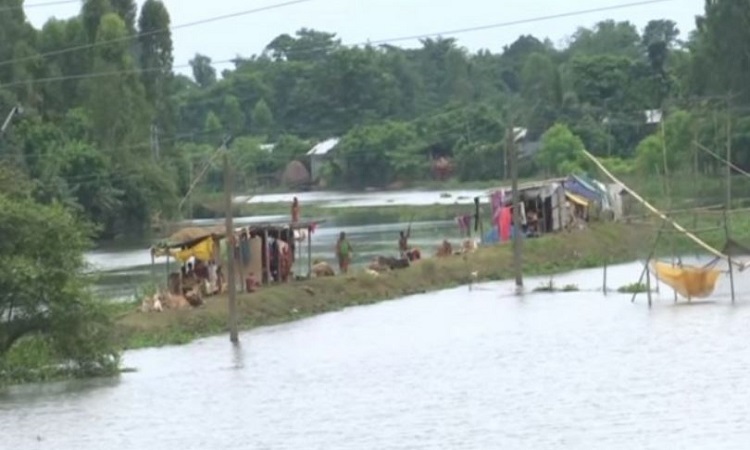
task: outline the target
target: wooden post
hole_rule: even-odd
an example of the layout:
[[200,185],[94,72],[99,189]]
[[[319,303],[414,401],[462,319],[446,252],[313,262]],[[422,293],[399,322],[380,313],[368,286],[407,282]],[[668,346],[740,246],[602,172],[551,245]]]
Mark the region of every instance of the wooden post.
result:
[[[648,273],[648,266],[656,251],[657,246],[661,235],[665,230],[666,226],[666,222],[664,222],[658,232],[650,253],[647,258],[646,263],[637,283],[638,287],[642,283],[643,279]],[[634,302],[637,295],[637,291],[633,293],[631,299],[631,303]],[[650,293],[650,285],[648,288]]]
[[155,286],[157,283],[157,277],[155,265],[155,258],[154,249],[152,246],[151,251],[151,270],[152,282]]
[[727,135],[726,150],[726,204],[725,209],[731,209],[732,191],[731,185],[732,157],[732,121],[730,109],[729,99],[727,99],[727,122],[726,131]]
[[167,291],[169,287],[170,262],[170,255],[168,251],[167,255],[166,264],[166,281]]
[[268,284],[271,284],[273,279],[272,276],[270,260],[271,262],[271,251],[272,253],[271,247],[269,243],[269,233],[267,227],[264,231],[265,250],[266,252],[265,270]]
[[523,288],[522,261],[521,221],[519,201],[518,178],[518,162],[517,153],[514,140],[513,126],[512,121],[508,127],[507,140],[508,153],[510,154],[511,166],[512,188],[512,203],[513,225],[513,263],[515,278],[516,289],[520,293]]
[[648,265],[651,261],[647,261],[646,276],[646,283],[648,302],[649,307],[653,306],[652,305],[651,281],[650,270],[648,270]]
[[[731,255],[731,251],[727,251],[727,257],[729,272],[730,283],[731,295],[731,299],[733,305],[735,302],[735,288],[733,270],[733,265]],[[727,210],[725,208],[724,213],[724,220],[725,238],[728,243],[730,234]]]
[[[192,220],[193,218],[193,205],[192,196],[188,196],[188,219]],[[192,180],[193,178],[194,166],[194,162],[191,156],[190,160],[189,171],[189,179]]]
[[608,261],[606,258],[604,262],[603,275],[603,292],[605,296],[606,296],[608,292],[607,287],[607,271]]
[[231,170],[227,146],[230,140],[228,137],[222,145],[223,156],[224,188],[225,218],[227,249],[227,270],[228,292],[228,306],[230,341],[235,344],[239,342],[237,325],[236,290],[234,248],[234,236],[232,198],[232,187]]
[[308,278],[311,279],[312,277],[312,259],[311,244],[311,240],[312,228],[308,227],[307,238],[307,242],[308,264]]

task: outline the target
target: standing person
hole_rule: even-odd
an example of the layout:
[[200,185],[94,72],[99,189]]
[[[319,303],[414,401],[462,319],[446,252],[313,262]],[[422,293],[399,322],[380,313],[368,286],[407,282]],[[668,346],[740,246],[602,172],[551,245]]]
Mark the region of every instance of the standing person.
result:
[[336,244],[336,253],[339,265],[340,271],[343,275],[348,273],[348,269],[351,259],[353,249],[350,243],[346,238],[346,234],[342,231],[338,240]]
[[403,259],[408,257],[409,248],[408,241],[410,234],[410,226],[406,232],[400,230],[400,235],[398,243],[400,256]]
[[300,208],[299,203],[297,197],[294,197],[292,202],[291,211],[292,224],[296,224],[299,222],[300,212]]

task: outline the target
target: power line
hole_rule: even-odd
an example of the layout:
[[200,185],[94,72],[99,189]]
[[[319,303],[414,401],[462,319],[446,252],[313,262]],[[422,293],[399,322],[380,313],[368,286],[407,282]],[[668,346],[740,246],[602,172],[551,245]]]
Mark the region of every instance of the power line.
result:
[[171,30],[177,30],[209,23],[238,17],[281,8],[307,2],[314,0],[291,0],[289,1],[243,11],[213,17],[179,25],[126,36],[119,38],[102,41],[65,48],[36,55],[13,59],[0,62],[0,66],[4,66],[12,64],[44,58],[97,47],[114,43],[128,41],[140,38],[146,36],[169,32]]
[[68,4],[79,3],[81,0],[60,0],[56,1],[51,1],[39,3],[24,4],[17,6],[8,6],[0,8],[0,12],[3,12],[17,10],[22,10],[31,8],[35,8],[51,6],[63,5]]
[[433,33],[400,37],[367,42],[367,44],[379,44],[410,40],[422,39],[439,35],[452,35],[497,28],[557,19],[576,16],[622,9],[653,4],[670,2],[675,0],[646,0],[642,1],[622,4],[605,7],[594,8],[569,12],[536,17],[492,24],[452,30],[440,33]]
[[[648,0],[638,2],[628,3],[599,8],[589,9],[506,22],[460,29],[436,32],[418,35],[396,37],[345,45],[344,47],[370,46],[374,44],[381,45],[387,43],[464,33],[511,26],[587,14],[652,4],[670,2],[675,0]],[[2,85],[2,87],[8,87],[40,83],[92,78],[139,73],[144,73],[164,70],[160,68],[150,68],[130,69],[95,73],[91,72],[81,74],[34,79],[25,81],[19,81]],[[316,48],[307,48],[297,53],[306,53],[329,49],[331,46],[323,46]],[[236,63],[237,58],[212,62],[213,65]],[[172,69],[189,68],[189,64],[174,65]],[[312,0],[297,0],[280,5],[286,5]],[[76,47],[66,50],[60,50],[65,52],[78,49]],[[33,56],[21,59],[32,59],[39,56]],[[79,48],[86,48],[95,44],[90,44]],[[114,41],[103,41],[101,45]],[[0,62],[0,66],[10,62]],[[14,62],[19,60],[10,60]]]

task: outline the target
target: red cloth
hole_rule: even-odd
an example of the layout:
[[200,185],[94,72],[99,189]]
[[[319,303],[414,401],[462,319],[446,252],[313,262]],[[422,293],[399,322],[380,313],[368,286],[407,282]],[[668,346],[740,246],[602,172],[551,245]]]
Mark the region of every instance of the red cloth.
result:
[[497,224],[499,233],[500,241],[504,242],[510,239],[511,232],[512,212],[512,207],[503,207],[500,212]]

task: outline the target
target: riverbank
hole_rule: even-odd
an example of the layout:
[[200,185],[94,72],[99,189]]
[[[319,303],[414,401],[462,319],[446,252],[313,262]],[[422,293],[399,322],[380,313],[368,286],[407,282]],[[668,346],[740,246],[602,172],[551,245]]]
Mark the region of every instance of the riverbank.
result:
[[[474,254],[441,259],[431,258],[423,260],[408,269],[390,272],[377,277],[364,273],[298,282],[265,288],[253,295],[238,295],[239,328],[245,329],[295,320],[348,307],[369,304],[409,295],[445,289],[476,281],[494,281],[512,278],[512,250],[510,244],[479,248]],[[619,223],[595,223],[589,229],[555,234],[524,241],[524,276],[540,276],[627,262],[646,257],[653,244],[659,228],[652,226],[638,226]],[[208,300],[207,306],[196,310],[176,311],[157,313],[125,312],[117,321],[117,330],[124,349],[130,349],[187,343],[195,339],[227,332],[227,298],[217,297]],[[689,252],[695,250],[695,246],[683,238],[660,240],[657,254],[668,255],[672,250]],[[704,237],[711,245],[723,246],[723,234],[713,233]],[[750,228],[743,225],[735,238],[750,240]],[[477,280],[472,280],[472,272],[477,272]],[[538,286],[526,286],[530,291]],[[637,281],[638,274],[634,274],[633,282]]]

